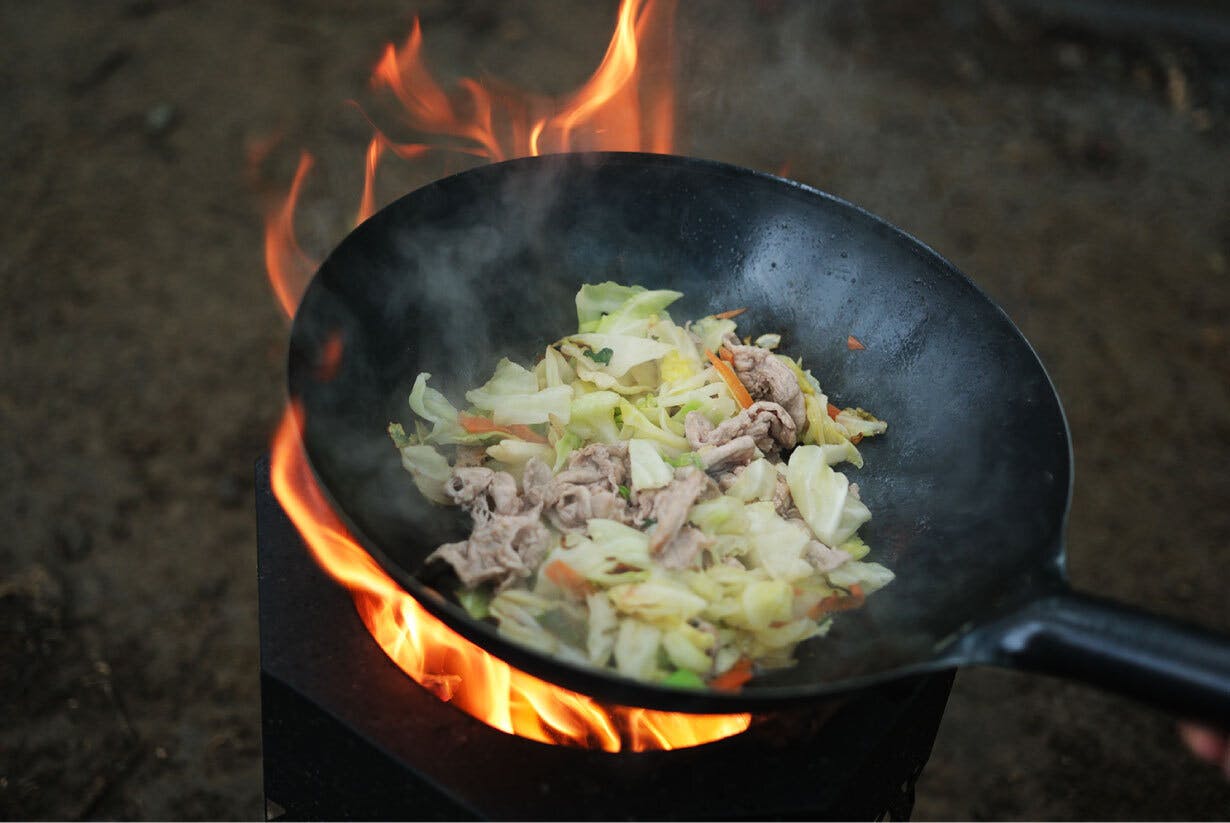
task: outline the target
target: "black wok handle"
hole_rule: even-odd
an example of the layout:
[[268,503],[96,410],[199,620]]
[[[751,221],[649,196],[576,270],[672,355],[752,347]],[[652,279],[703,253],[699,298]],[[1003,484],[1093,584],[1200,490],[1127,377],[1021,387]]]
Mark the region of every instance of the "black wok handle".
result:
[[1209,631],[1084,594],[1069,592],[1046,597],[1032,604],[1010,619],[999,635],[999,663],[1079,681],[1152,704],[1183,718],[1199,721],[1230,730],[1230,639]]

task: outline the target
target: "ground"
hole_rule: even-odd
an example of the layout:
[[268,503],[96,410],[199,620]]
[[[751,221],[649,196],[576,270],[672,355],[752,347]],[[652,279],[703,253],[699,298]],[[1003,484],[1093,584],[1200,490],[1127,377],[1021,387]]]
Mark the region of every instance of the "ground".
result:
[[[482,72],[553,94],[578,86],[600,58],[616,14],[614,2],[190,2],[143,0],[81,4],[52,0],[0,8],[0,140],[5,196],[0,202],[0,616],[9,631],[0,638],[0,814],[8,818],[252,818],[261,817],[255,546],[251,472],[280,412],[286,328],[261,271],[261,191],[286,185],[300,144],[322,160],[300,228],[313,251],[327,251],[353,213],[367,126],[345,100],[360,95],[383,42],[402,39],[416,13],[423,19],[428,60],[446,78]],[[947,256],[1001,304],[1035,346],[1056,384],[1071,423],[1076,469],[1067,558],[1075,587],[1229,632],[1230,460],[1230,67],[1225,60],[1227,23],[1209,4],[1122,4],[1112,16],[1068,14],[1059,3],[882,0],[861,4],[706,0],[682,5],[677,32],[686,153],[784,173],[877,211]],[[1230,812],[1230,784],[1180,747],[1171,717],[1119,698],[1043,677],[980,668],[960,673],[929,767],[918,787],[917,818],[1225,818]],[[271,134],[282,138],[256,179],[245,158]]]

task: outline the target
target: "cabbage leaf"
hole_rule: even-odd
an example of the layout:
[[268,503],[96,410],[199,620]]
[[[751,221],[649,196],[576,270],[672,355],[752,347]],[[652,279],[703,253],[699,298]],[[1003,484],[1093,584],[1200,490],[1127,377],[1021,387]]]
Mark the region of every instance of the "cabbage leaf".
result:
[[629,460],[631,469],[631,488],[636,491],[661,488],[669,484],[674,478],[674,471],[662,458],[655,446],[648,440],[633,438],[628,443]]
[[850,492],[848,478],[843,474],[835,471],[827,464],[822,448],[814,445],[798,446],[790,458],[786,476],[794,503],[817,538],[827,546],[837,546],[854,534],[860,526],[872,517],[868,508]]

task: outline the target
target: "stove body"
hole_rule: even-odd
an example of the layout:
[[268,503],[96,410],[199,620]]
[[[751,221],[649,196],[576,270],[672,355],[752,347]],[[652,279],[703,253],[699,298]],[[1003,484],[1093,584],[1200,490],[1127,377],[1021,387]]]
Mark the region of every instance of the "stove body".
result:
[[318,568],[269,488],[267,457],[259,460],[256,474],[259,570],[263,759],[268,817],[276,819],[906,819],[912,809],[914,784],[929,756],[954,676],[945,672],[900,681],[839,702],[832,701],[757,717],[746,733],[707,745],[674,751],[614,754],[538,743],[497,731],[442,701],[410,679],[385,656],[360,622],[348,594]]

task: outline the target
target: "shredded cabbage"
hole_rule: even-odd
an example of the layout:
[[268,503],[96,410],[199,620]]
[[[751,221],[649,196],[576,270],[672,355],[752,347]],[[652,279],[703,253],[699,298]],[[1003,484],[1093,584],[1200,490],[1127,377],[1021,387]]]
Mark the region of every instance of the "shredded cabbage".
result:
[[787,480],[795,504],[816,537],[827,546],[836,546],[853,536],[860,526],[871,518],[871,511],[851,493],[848,478],[843,474],[835,471],[828,465],[821,447],[805,445],[796,448],[788,461]]
[[[453,448],[481,446],[484,467],[510,473],[518,485],[517,512],[538,511],[546,545],[537,544],[534,573],[460,588],[456,596],[474,618],[495,621],[502,636],[547,654],[677,688],[700,688],[750,660],[756,672],[792,665],[796,645],[825,635],[840,615],[833,601],[872,593],[894,579],[889,568],[867,559],[872,550],[857,532],[872,515],[837,465],[862,468],[861,439],[885,433],[888,425],[860,407],[836,409],[803,361],[772,355],[790,369],[803,395],[806,420],[793,451],[772,450],[741,465],[714,470],[686,511],[670,513],[671,486],[705,469],[702,453],[710,444],[688,440],[686,420],[695,412],[717,427],[741,414],[731,389],[710,364],[704,350],[719,354],[738,329],[735,320],[711,315],[688,324],[675,322],[666,312],[681,293],[606,282],[584,285],[576,295],[577,328],[546,346],[531,369],[503,357],[485,383],[465,393],[464,412],[418,374],[408,399],[414,430],[393,422],[388,431],[419,494],[438,504],[451,501],[445,490],[454,477]],[[569,469],[571,486],[527,500],[528,466],[535,459],[556,475]],[[624,465],[617,481],[575,456],[597,443],[627,449],[605,453]],[[587,514],[581,526],[554,520],[565,505]],[[779,349],[783,336],[770,331],[754,338],[756,347]],[[670,536],[650,549],[661,518],[673,517]],[[481,516],[498,527],[494,485]],[[816,543],[842,551],[849,558],[833,569],[833,554]],[[514,530],[500,552],[519,552]]]
[[434,502],[441,503],[451,502],[444,491],[446,483],[451,479],[452,469],[447,460],[433,446],[425,445],[407,444],[401,448],[402,465],[411,475],[416,486],[423,495]]
[[663,488],[674,479],[674,471],[662,458],[658,451],[650,441],[633,438],[628,443],[631,477],[631,488],[635,490]]
[[553,417],[563,424],[569,422],[572,396],[571,386],[561,385],[539,390],[537,376],[529,370],[504,358],[499,363],[491,379],[481,387],[466,393],[467,399],[478,409],[491,411],[493,420],[497,425],[546,423]]

